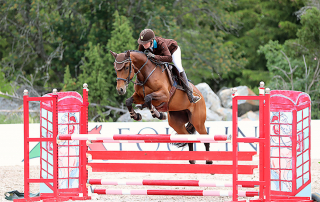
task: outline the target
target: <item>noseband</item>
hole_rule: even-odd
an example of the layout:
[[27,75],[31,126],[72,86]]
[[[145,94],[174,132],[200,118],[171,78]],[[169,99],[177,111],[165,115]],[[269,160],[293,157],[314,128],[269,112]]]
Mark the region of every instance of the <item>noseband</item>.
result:
[[[130,77],[132,69],[132,63],[131,58],[129,58],[125,60],[118,62],[120,61],[115,60],[115,63],[119,64],[123,64],[124,63],[123,67],[126,63],[130,62],[129,70],[129,74],[127,78],[126,79],[118,77],[116,78],[117,82],[118,80],[122,80],[126,82],[126,86],[127,85],[131,82],[132,82],[132,80],[134,77],[135,76],[138,74],[147,63],[148,61],[148,57],[146,61],[141,67],[134,75],[131,80]],[[114,68],[118,71],[119,71],[123,68],[116,69],[118,68]],[[147,80],[149,77],[146,79]],[[136,84],[138,83],[133,83]]]
[[[127,79],[117,77],[116,80],[119,81],[117,80],[122,80],[126,82],[126,85],[128,85],[131,80],[130,77],[132,69],[132,63],[131,58],[128,58],[128,59],[121,61],[120,62],[115,59],[115,63],[120,64],[126,63],[122,66],[124,66],[127,62],[130,62],[129,70],[129,74],[127,78]],[[119,69],[115,68],[117,71],[120,71],[122,68]]]
[[[129,58],[120,62],[119,63],[116,59],[115,62],[115,63],[119,64],[123,64],[124,62],[124,64],[121,69],[120,67],[119,69],[115,68],[118,72],[119,71],[123,68],[126,63],[130,62],[130,67],[129,74],[127,78],[127,79],[117,77],[116,81],[121,80],[122,80],[126,82],[126,86],[128,86],[129,83],[133,81],[132,80],[136,75],[140,73],[143,68],[147,63],[149,59],[148,60],[148,56],[146,61],[134,75],[132,78],[132,79],[130,79],[131,71],[133,65],[132,64],[131,58]],[[136,85],[142,86],[143,88],[143,95],[145,98],[145,88],[144,86],[146,82],[147,82],[149,78],[153,73],[156,70],[157,66],[155,66],[155,68],[151,71],[147,77],[143,82],[138,80],[138,78],[135,80],[138,82],[132,82]]]

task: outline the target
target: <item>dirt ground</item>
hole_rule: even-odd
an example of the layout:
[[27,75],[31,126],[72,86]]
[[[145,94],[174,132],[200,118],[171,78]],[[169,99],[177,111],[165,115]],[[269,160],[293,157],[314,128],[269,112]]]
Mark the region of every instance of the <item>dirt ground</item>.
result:
[[[138,173],[93,173],[89,172],[89,177],[92,178],[126,179],[160,179],[164,180],[175,179],[189,179],[200,180],[200,179],[216,181],[232,181],[232,175],[223,175],[217,174],[213,175],[201,174],[162,174],[154,173],[150,174]],[[192,196],[142,196],[120,195],[98,195],[94,194],[92,201],[121,201],[125,202],[132,201],[158,201],[156,202],[165,201],[183,201],[187,202],[202,201],[212,201],[216,202],[223,201],[227,201],[231,199],[230,197]],[[0,201],[8,201],[4,199],[4,193],[8,191],[16,190],[23,192],[23,166],[0,166]],[[198,189],[203,190],[229,190],[232,188],[196,187],[166,187],[144,186],[127,186],[122,185],[120,186],[101,186],[98,188],[119,189],[190,189],[194,190]],[[320,160],[312,160],[312,192],[320,192],[320,182],[319,178],[320,174]],[[258,180],[258,171],[254,171],[254,175],[239,175],[241,180]],[[31,166],[30,178],[35,178],[39,177],[38,166]],[[31,193],[35,193],[39,192],[39,188],[37,184],[33,184],[31,188]]]

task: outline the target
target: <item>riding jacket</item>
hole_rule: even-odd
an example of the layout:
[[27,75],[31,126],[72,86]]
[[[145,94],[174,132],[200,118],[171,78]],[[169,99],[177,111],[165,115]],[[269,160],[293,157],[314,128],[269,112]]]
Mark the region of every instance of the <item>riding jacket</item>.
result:
[[[177,42],[175,40],[171,39],[166,39],[159,37],[155,37],[154,41],[153,42],[153,47],[147,49],[152,52],[155,56],[154,58],[163,62],[172,62],[172,54],[177,50],[178,46]],[[139,46],[138,50],[144,52],[146,49],[142,46],[144,45],[139,45]]]

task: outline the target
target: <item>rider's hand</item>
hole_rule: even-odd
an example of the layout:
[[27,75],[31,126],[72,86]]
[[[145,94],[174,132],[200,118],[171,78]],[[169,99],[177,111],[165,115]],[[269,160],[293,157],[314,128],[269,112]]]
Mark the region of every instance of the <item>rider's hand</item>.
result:
[[154,58],[155,56],[153,53],[149,52],[147,54],[148,59],[149,58]]

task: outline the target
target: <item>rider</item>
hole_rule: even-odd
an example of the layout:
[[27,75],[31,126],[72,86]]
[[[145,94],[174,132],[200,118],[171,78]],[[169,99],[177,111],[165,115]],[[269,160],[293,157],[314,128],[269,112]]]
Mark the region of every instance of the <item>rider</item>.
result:
[[147,49],[149,51],[147,56],[163,62],[173,62],[179,72],[184,88],[187,93],[189,101],[192,103],[196,102],[201,98],[197,96],[193,96],[193,90],[189,83],[185,72],[182,66],[181,57],[181,52],[180,48],[175,40],[171,39],[166,39],[159,37],[155,37],[154,32],[150,29],[144,29],[140,34],[138,41],[139,46],[138,50],[143,52]]

